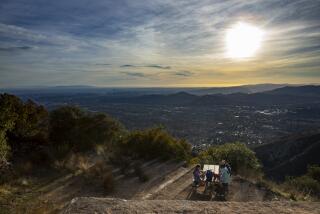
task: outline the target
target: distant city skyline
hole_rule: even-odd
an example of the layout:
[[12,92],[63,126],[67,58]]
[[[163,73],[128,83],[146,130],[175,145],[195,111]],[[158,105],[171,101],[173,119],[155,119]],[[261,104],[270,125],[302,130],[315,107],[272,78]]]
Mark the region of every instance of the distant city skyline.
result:
[[252,0],[248,1],[236,0],[227,1],[223,0],[155,0],[151,1],[135,0],[70,0],[66,1],[16,0],[3,0],[0,4],[0,88],[40,86],[85,85],[104,87],[218,87],[265,83],[314,84],[320,83],[320,1],[306,0],[279,1],[275,0]]

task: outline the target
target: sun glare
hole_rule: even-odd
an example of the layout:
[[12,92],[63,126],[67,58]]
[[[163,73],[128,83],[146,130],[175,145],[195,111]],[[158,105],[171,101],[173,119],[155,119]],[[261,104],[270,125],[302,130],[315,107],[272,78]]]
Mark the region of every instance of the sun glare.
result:
[[252,57],[259,48],[261,45],[263,35],[263,31],[257,27],[254,26],[246,23],[241,22],[231,27],[227,32],[226,38],[226,42],[227,56],[231,58],[239,58],[237,59]]

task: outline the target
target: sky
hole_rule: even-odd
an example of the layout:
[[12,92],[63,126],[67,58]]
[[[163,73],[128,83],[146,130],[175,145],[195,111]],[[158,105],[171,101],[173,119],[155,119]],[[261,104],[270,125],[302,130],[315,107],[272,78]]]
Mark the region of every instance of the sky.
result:
[[[320,84],[320,0],[166,0],[0,0],[0,87],[50,86],[65,85],[87,85],[109,87],[195,87],[224,86],[265,83]],[[254,55],[242,59],[227,57],[226,42],[227,33],[238,23],[247,23],[263,32],[262,42]]]

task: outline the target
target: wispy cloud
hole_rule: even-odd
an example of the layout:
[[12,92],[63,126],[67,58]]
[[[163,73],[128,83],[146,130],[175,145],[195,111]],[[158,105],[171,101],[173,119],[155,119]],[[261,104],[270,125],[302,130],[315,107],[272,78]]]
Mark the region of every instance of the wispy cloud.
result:
[[139,72],[121,72],[121,73],[129,76],[138,77],[145,77],[147,76],[143,73]]
[[107,63],[97,63],[94,65],[103,66],[111,66],[113,64]]
[[137,66],[129,64],[124,64],[126,65],[122,65],[119,67],[125,68],[138,67],[140,66]]
[[172,68],[169,66],[155,65],[145,65],[147,66],[143,66],[149,68],[164,69],[167,70]]
[[17,47],[0,47],[0,51],[7,52],[17,51],[30,50],[34,48],[30,46],[19,46]]
[[179,76],[189,77],[194,75],[194,73],[189,71],[178,71],[174,73],[174,75]]
[[172,68],[169,66],[158,65],[154,64],[148,65],[137,65],[129,64],[125,64],[120,66],[122,68],[148,68],[163,69],[168,70]]

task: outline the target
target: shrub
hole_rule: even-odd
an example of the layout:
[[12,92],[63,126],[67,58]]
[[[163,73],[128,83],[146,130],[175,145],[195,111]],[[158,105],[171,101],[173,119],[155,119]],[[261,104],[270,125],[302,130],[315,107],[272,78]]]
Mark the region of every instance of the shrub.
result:
[[232,172],[245,175],[252,172],[259,172],[261,167],[258,160],[255,155],[256,154],[245,145],[240,143],[228,143],[230,144],[225,144],[217,146],[213,146],[198,155],[197,159],[203,164],[218,164],[222,160],[226,160],[230,164],[232,168]]
[[92,148],[98,144],[103,144],[105,145],[111,143],[119,134],[122,130],[121,124],[111,118],[107,115],[103,114],[91,114],[80,109],[76,107],[66,106],[67,107],[62,107],[51,112],[50,117],[50,140],[54,151],[57,158],[62,158],[71,152],[83,152],[88,150]]
[[287,178],[286,180],[286,184],[291,188],[293,188],[305,194],[308,194],[320,196],[320,183],[316,180],[309,176],[305,175],[303,176],[302,176],[294,178]]
[[8,144],[7,143],[5,135],[5,132],[0,130],[0,167],[1,169],[2,165],[5,165],[9,156],[10,152],[10,148]]
[[142,169],[140,164],[135,164],[134,167],[134,174],[138,177],[141,182],[145,182],[149,180],[149,178]]
[[[29,100],[25,103],[17,97],[13,95],[1,94],[0,97],[0,160],[5,161],[12,152],[11,157],[14,157],[14,159],[22,158],[23,159],[28,159],[30,154],[35,154],[43,144],[47,143],[46,139],[47,129],[47,125],[48,113],[45,108]],[[39,142],[41,138],[41,144]]]
[[[112,168],[104,161],[98,161],[96,164],[91,167],[85,167],[81,169],[83,173],[82,175],[88,185],[93,185],[100,186],[104,189],[106,193],[111,193],[114,189],[115,183],[114,178],[112,172]],[[75,159],[79,159],[79,157],[75,157]]]
[[319,182],[320,184],[320,166],[313,165],[308,167],[307,175],[312,178]]
[[125,138],[120,146],[122,147],[122,151],[125,155],[134,156],[140,158],[149,159],[160,158],[165,160],[167,159],[186,160],[190,158],[191,150],[191,145],[184,140],[176,139],[167,133],[167,132],[160,128],[155,128],[142,131],[133,131]]
[[111,172],[106,172],[103,176],[103,184],[104,190],[108,193],[113,191],[114,189],[114,178]]
[[284,183],[284,186],[289,190],[295,190],[302,193],[306,195],[312,195],[318,197],[320,197],[320,179],[319,181],[320,175],[320,167],[315,165],[311,166],[308,166],[308,169],[306,174],[302,176],[296,177],[287,177]]

